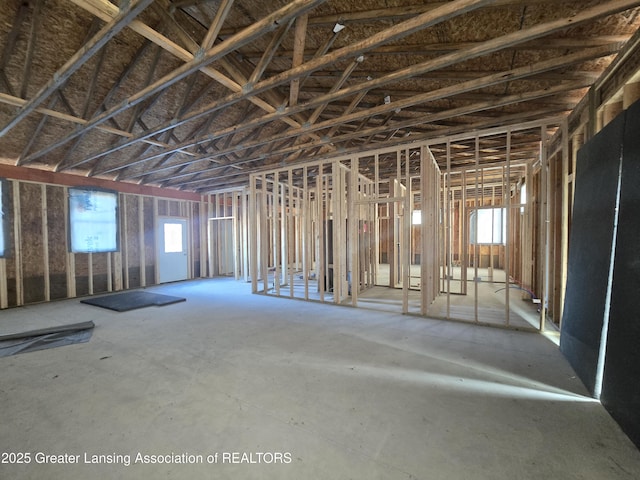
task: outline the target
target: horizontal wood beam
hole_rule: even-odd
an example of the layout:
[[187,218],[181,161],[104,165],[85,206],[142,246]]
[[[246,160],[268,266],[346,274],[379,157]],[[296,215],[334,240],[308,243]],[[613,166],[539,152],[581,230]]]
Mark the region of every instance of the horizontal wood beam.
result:
[[71,174],[61,173],[39,169],[2,164],[0,164],[0,177],[29,182],[76,187],[88,187],[109,189],[124,193],[151,196],[162,198],[199,201],[200,199],[199,195],[188,191],[181,191],[169,188],[163,188],[124,182],[118,182],[105,179],[87,177]]
[[[626,42],[632,35],[619,35],[615,36],[603,36],[576,38],[565,38],[537,40],[521,44],[517,44],[512,47],[513,50],[581,49]],[[437,53],[447,53],[477,46],[483,42],[455,42],[445,43],[438,42],[434,43],[427,43],[406,45],[384,45],[368,51],[366,56],[381,55],[425,55]],[[294,52],[290,50],[281,50],[278,54],[274,55],[273,59],[289,59]],[[243,57],[252,60],[258,60],[261,56],[261,52],[243,52]],[[314,53],[310,50],[306,50],[303,55],[310,58]]]
[[[420,135],[411,136],[404,145],[411,149],[422,144],[428,145],[441,144],[450,139],[457,141],[472,139],[476,137],[494,136],[504,134],[508,131],[515,132],[521,130],[530,130],[537,128],[544,127],[553,132],[553,126],[560,125],[564,117],[556,115],[551,112],[542,110],[533,112],[505,115],[500,118],[498,126],[495,120],[483,121],[465,125],[446,128]],[[350,155],[357,154],[361,156],[382,155],[390,151],[395,151],[399,142],[395,140],[376,144],[369,149],[365,149],[360,146],[342,150],[338,155],[334,152],[315,156],[313,162],[318,162],[346,158]],[[215,174],[207,179],[199,179],[200,183],[205,181],[223,183],[229,178],[244,176],[246,181],[247,172],[234,172],[223,174]],[[252,169],[252,173],[273,169],[272,165]],[[182,185],[195,183],[188,181]],[[526,119],[531,117],[537,120]]]

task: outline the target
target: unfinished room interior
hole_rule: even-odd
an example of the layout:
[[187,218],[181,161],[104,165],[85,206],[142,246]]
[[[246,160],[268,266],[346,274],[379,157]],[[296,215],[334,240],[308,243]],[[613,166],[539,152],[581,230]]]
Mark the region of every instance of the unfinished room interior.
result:
[[640,479],[640,190],[640,0],[2,0],[0,14],[0,478],[23,479],[470,479]]

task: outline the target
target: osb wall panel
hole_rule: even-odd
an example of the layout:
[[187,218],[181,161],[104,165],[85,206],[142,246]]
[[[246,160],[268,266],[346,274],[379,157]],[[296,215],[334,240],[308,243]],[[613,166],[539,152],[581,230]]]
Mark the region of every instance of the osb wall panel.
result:
[[157,201],[158,215],[161,216],[168,216],[169,214],[168,206],[168,202],[169,201],[160,199]]
[[140,245],[139,201],[139,197],[134,195],[121,195],[121,207],[122,211],[121,220],[121,247],[123,262],[122,261],[123,274],[128,275],[128,284],[129,288],[135,288],[142,285],[140,268],[141,262],[141,257],[144,253]]
[[75,276],[76,292],[77,296],[83,296],[89,294],[88,268],[89,262],[89,254],[80,253],[78,254],[74,254],[75,258]]
[[200,253],[201,249],[200,240],[200,204],[196,202],[191,202],[192,223],[191,228],[191,234],[192,256],[194,268],[193,271],[193,276],[197,278],[197,277],[201,276]]
[[[146,273],[146,278],[147,284],[154,282],[155,268],[155,225],[153,211],[154,213],[154,199],[151,197],[144,197],[143,204],[144,230],[144,253]],[[158,201],[159,204],[167,202]]]
[[141,251],[139,244],[139,235],[140,231],[139,220],[138,196],[126,195],[122,197],[125,204],[123,210],[124,212],[123,219],[127,219],[120,236],[123,240],[122,248],[126,250],[129,267],[135,266],[139,267]]
[[178,201],[168,201],[168,215],[170,216],[174,216],[179,217],[184,215],[183,203]]
[[41,186],[36,184],[22,183],[19,185],[20,205],[20,217],[21,241],[18,246],[22,255],[22,272],[24,291],[24,303],[33,303],[45,300],[44,285],[44,261],[42,203]]
[[67,241],[64,212],[66,200],[63,187],[50,186],[46,186],[47,208],[49,265],[50,285],[50,295],[51,299],[57,299],[66,298],[67,294],[66,262],[67,248]]
[[108,278],[109,268],[108,253],[96,253],[92,255],[93,275],[93,293],[102,293],[108,291]]
[[[46,301],[48,293],[50,300],[68,298],[67,276],[68,258],[67,220],[65,213],[68,200],[64,186],[31,181],[11,180],[6,183],[7,192],[6,204],[1,207],[8,216],[8,254],[6,258],[6,281],[9,307]],[[159,214],[186,217],[191,216],[190,235],[190,245],[193,261],[193,277],[200,276],[201,224],[199,202],[161,198],[126,193],[121,195],[120,209],[121,217],[121,247],[123,275],[128,266],[129,280],[128,289],[143,286],[143,265],[144,269],[144,285],[155,284],[156,258],[156,221],[154,215],[154,205],[157,201]],[[73,254],[75,267],[72,281],[75,287],[77,296],[105,293],[116,287],[116,255],[112,253]],[[14,202],[14,185],[17,186],[17,196]],[[20,236],[16,234],[15,225],[19,227]],[[21,286],[23,301],[18,297]],[[45,291],[49,280],[49,292]]]

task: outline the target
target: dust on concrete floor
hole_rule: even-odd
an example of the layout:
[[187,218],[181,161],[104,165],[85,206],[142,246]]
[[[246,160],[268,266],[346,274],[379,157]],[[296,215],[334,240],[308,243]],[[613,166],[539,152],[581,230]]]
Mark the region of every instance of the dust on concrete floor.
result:
[[[541,335],[416,317],[250,294],[250,285],[230,279],[208,279],[153,287],[151,291],[187,297],[187,302],[120,313],[78,303],[78,299],[0,311],[0,333],[9,333],[28,320],[32,328],[92,319],[97,324],[90,342],[0,359],[1,452],[31,453],[31,464],[0,464],[0,479],[136,479],[145,478],[200,479],[495,479],[633,479],[640,473],[640,454],[598,402],[592,400],[556,346]],[[137,453],[180,459],[187,452],[203,463],[134,463]],[[79,464],[37,463],[36,453],[78,455]],[[221,463],[224,453],[239,452],[238,463]],[[86,457],[121,460],[115,463],[83,463]],[[265,463],[284,453],[291,463]],[[207,464],[207,456],[218,452],[218,463]]]

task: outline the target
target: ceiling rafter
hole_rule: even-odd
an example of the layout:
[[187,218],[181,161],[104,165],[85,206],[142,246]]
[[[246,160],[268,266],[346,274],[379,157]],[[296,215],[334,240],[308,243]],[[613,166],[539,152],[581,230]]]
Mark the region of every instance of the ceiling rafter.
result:
[[[552,125],[559,124],[561,121],[556,112],[545,109],[530,112],[505,115],[501,117],[500,126],[496,126],[496,121],[492,119],[464,125],[438,129],[431,132],[419,135],[412,135],[408,140],[415,142],[432,140],[437,141],[449,137],[459,136],[466,139],[473,136],[477,131],[479,135],[485,135],[494,132],[505,133],[509,127],[516,128],[532,128],[529,126]],[[314,160],[324,160],[359,152],[362,147],[354,147],[329,154],[315,156]],[[206,178],[209,182],[213,181],[224,182],[230,176],[235,176],[240,174],[222,175],[217,172],[221,167],[213,167],[206,170],[212,177]],[[188,180],[180,182],[176,176],[173,187],[183,187],[192,183]],[[394,145],[398,142],[393,141],[385,143],[381,142],[374,146],[378,149]],[[241,164],[248,164],[255,161],[255,159],[246,159]],[[204,182],[204,178],[198,182]],[[527,120],[531,118],[538,120]]]
[[[481,7],[492,2],[492,0],[454,0],[444,6],[382,31],[370,37],[312,60],[281,75],[269,78],[253,86],[249,86],[239,93],[233,93],[208,105],[201,109],[188,115],[181,119],[182,122],[187,122],[212,113],[217,110],[224,108],[268,90],[289,81],[294,78],[302,76],[322,67],[333,63],[344,58],[356,57],[380,44],[402,38],[422,29]],[[150,131],[144,133],[114,149],[103,150],[85,160],[89,161],[107,155],[141,140],[155,135],[167,129],[175,127],[175,122],[163,124]],[[279,110],[275,114],[282,115]]]
[[54,92],[75,72],[90,58],[97,52],[112,38],[148,6],[154,0],[139,0],[136,2],[126,3],[124,7],[116,17],[106,25],[94,36],[56,72],[52,79],[45,85],[29,100],[20,109],[0,130],[0,137],[5,135],[24,118],[32,112]]
[[[308,13],[297,18],[296,21],[294,41],[294,48],[292,54],[292,67],[294,68],[300,66],[304,61],[304,55],[305,41],[307,33]],[[300,81],[298,77],[291,80],[290,89],[289,105],[293,106],[297,104],[300,85]]]
[[[540,72],[592,58],[609,51],[606,47],[598,47],[597,49],[568,55],[567,58],[557,58],[519,68],[493,74],[488,76],[419,95],[395,101],[368,109],[343,114],[339,119],[333,119],[303,127],[306,131],[313,130],[319,130],[329,127],[333,130],[325,136],[325,140],[332,137],[337,125],[368,118],[377,114],[383,114],[415,105],[437,100],[461,93],[479,89],[530,75],[534,75]],[[206,141],[212,138],[221,138],[228,133],[255,127],[265,123],[264,117],[258,119],[224,129],[218,133],[212,133],[205,137]],[[297,136],[299,132],[289,130],[280,135],[272,136],[261,143],[277,141],[288,137]],[[202,158],[195,157],[185,162],[193,162],[220,157],[229,152],[223,150]],[[154,157],[136,159],[135,163],[142,163]],[[184,143],[172,148],[183,149],[191,145]],[[252,144],[244,144],[243,149],[258,145]],[[583,86],[589,82],[574,81]],[[410,120],[418,123],[423,120]],[[491,99],[491,103],[495,104],[495,100]],[[108,173],[113,170],[103,172]]]
[[[427,119],[428,117],[431,124],[445,118],[483,111],[488,109],[497,108],[513,103],[533,98],[562,93],[572,89],[579,88],[579,85],[572,84],[570,85],[559,85],[553,88],[524,94],[513,95],[504,98],[500,105],[495,105],[491,102],[481,102],[458,109],[454,112],[448,111],[444,111],[439,114],[426,115]],[[291,153],[300,149],[314,148],[327,142],[335,142],[346,141],[366,135],[367,136],[387,131],[391,129],[403,128],[412,125],[413,122],[403,122],[390,125],[377,126],[354,132],[343,134],[339,137],[334,137],[330,139],[325,136],[321,141],[284,148],[272,153],[277,154],[286,154]],[[429,134],[411,135],[411,141],[418,139],[428,138]],[[243,163],[249,163],[258,159],[259,158],[246,158],[241,161]],[[547,109],[543,112],[548,116],[559,112]],[[223,166],[210,168],[208,172],[213,172]],[[194,163],[205,159],[195,159],[188,163]],[[348,151],[350,150],[346,147],[338,151]],[[417,120],[416,123],[424,123],[423,121]]]
[[[122,72],[110,89],[98,107],[91,115],[93,117],[99,112],[103,111],[107,108],[104,106],[109,103],[118,90],[122,83],[131,73],[135,65],[137,65],[139,60],[150,47],[151,49],[152,42],[146,41],[140,49],[136,53],[132,60]],[[60,166],[65,164],[72,153],[78,148],[86,133],[77,138],[72,146],[68,148],[61,160],[56,164],[55,169],[57,172],[60,168]],[[22,160],[26,157],[27,151],[25,151],[19,158],[19,164],[27,163]],[[86,119],[86,116],[82,117]]]
[[[339,91],[319,96],[307,103],[265,115],[260,121],[266,123],[274,118],[299,112],[316,105],[331,101],[351,95],[365,88],[381,87],[387,84],[409,78],[417,74],[422,74],[500,50],[514,44],[521,43],[564,29],[570,26],[589,21],[615,11],[620,11],[623,7],[640,3],[632,0],[617,0],[583,10],[570,19],[563,18],[540,24],[530,28],[503,35],[466,50],[459,51],[408,67],[376,79],[372,79],[364,85],[360,84],[344,88]],[[265,82],[278,84],[273,79],[278,77],[273,77]],[[602,48],[609,52],[614,50],[606,46],[597,48]],[[294,72],[297,68],[293,68],[288,72]],[[290,76],[284,74],[279,77]],[[210,112],[209,107],[204,110]],[[301,68],[309,64],[304,64]]]
[[[72,140],[81,134],[83,130],[94,127],[100,124],[160,92],[229,53],[239,46],[249,42],[275,29],[281,22],[285,22],[324,1],[322,0],[294,0],[285,6],[262,19],[224,42],[214,46],[205,53],[196,57],[192,55],[192,59],[147,87],[130,96],[127,100],[90,120],[82,129],[77,130],[49,146],[31,155],[28,160],[34,160],[47,153]],[[89,160],[76,163],[73,167],[77,167]],[[163,130],[173,127],[176,123],[172,121],[170,125]],[[147,138],[161,132],[155,132],[144,137]]]
[[[12,25],[12,27],[7,37],[7,40],[0,59],[0,69],[1,77],[10,95],[14,96],[16,95],[10,82],[6,76],[5,70],[11,54],[15,49],[16,42],[19,34],[22,28],[28,13],[29,6],[26,2],[22,2],[17,9]],[[22,78],[22,83],[26,82],[26,78]]]
[[[609,35],[595,37],[573,38],[546,38],[542,40],[535,40],[521,44],[514,45],[510,48],[516,51],[523,50],[558,50],[587,48],[626,42],[631,35]],[[435,42],[429,43],[402,45],[384,45],[371,50],[367,54],[368,56],[379,55],[413,55],[417,56],[448,53],[476,46],[483,42],[458,42],[442,43]],[[275,60],[290,58],[294,51],[289,50],[281,50],[278,55],[273,55]],[[260,57],[260,52],[242,52],[246,59],[253,60]],[[312,56],[312,51],[305,51],[304,55],[308,58]]]
[[[640,26],[640,0],[605,0],[581,3],[577,0],[458,0],[422,2],[411,0],[399,7],[377,0],[364,4],[351,0],[293,0],[262,0],[257,10],[253,0],[155,0],[90,55],[78,57],[110,25],[136,0],[8,0],[0,13],[0,128],[14,122],[9,135],[0,136],[1,162],[49,170],[203,193],[247,184],[249,173],[285,166],[302,175],[302,161],[338,158],[364,150],[380,152],[380,171],[395,171],[395,159],[384,154],[390,147],[428,145],[441,166],[448,162],[454,172],[474,165],[478,140],[481,167],[504,166],[507,136],[511,145],[510,159],[521,165],[536,162],[541,143],[551,139],[572,111],[585,111],[587,88],[597,88],[609,100],[637,66],[637,39]],[[65,18],[76,18],[76,29],[70,30]],[[572,112],[569,122],[573,129],[580,120]],[[476,140],[473,130],[491,131]],[[625,67],[612,70],[623,58]],[[525,170],[511,170],[517,177]]]
[[41,15],[43,0],[36,0],[34,7],[28,41],[27,51],[23,71],[22,83],[19,96],[26,99],[27,95],[28,79],[29,79],[32,66],[33,56],[37,35],[39,29],[42,21],[42,17]]

